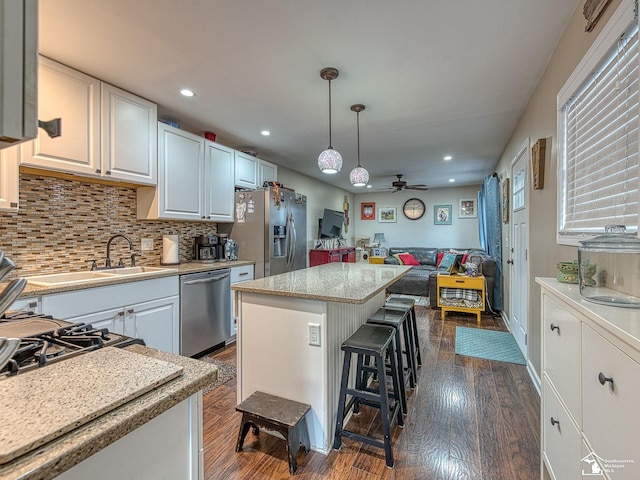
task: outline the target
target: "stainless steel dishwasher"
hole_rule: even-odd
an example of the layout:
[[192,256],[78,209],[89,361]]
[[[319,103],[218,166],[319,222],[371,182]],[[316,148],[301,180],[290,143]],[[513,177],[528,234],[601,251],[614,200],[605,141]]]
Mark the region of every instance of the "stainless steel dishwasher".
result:
[[230,269],[222,269],[180,276],[180,354],[186,356],[196,356],[227,340],[231,336]]

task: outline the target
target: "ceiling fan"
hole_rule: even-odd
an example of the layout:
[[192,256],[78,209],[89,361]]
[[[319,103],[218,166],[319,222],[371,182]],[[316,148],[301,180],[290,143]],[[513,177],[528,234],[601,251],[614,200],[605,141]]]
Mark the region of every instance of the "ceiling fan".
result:
[[407,185],[407,182],[402,180],[402,174],[396,174],[397,180],[392,182],[392,186],[385,189],[392,189],[391,193],[395,193],[404,190],[420,190],[424,191],[429,190],[427,186],[423,184]]

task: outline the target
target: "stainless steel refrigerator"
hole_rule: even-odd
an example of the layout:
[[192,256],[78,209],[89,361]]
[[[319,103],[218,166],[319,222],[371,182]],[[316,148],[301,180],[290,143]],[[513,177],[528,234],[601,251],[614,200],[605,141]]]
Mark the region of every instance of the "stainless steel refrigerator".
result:
[[235,193],[235,220],[230,232],[230,237],[237,242],[239,258],[255,261],[255,279],[305,268],[307,251],[306,231],[307,201],[306,196],[284,188],[270,189]]

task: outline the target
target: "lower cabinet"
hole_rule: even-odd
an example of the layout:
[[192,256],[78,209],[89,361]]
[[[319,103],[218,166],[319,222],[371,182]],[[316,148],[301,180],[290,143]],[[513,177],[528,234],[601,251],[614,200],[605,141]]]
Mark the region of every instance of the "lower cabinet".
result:
[[[246,265],[244,266],[231,268],[230,283],[233,284],[248,280],[254,279],[254,265]],[[233,290],[230,291],[232,311],[230,322],[231,322],[231,327],[230,331],[232,336],[237,335],[237,320],[238,316],[237,311],[237,307]]]
[[581,298],[575,286],[560,283],[553,279],[536,279],[542,286],[542,374],[541,433],[542,463],[551,479],[562,480],[595,476],[612,480],[635,480],[640,478],[640,452],[635,437],[640,429],[640,417],[637,413],[637,405],[640,395],[640,337],[636,326],[638,319],[636,310],[591,304]]
[[58,319],[78,323],[90,323],[97,328],[106,328],[115,333],[143,339],[148,347],[172,353],[179,354],[179,285],[177,276],[156,279],[80,290],[43,296],[41,303],[41,310]]

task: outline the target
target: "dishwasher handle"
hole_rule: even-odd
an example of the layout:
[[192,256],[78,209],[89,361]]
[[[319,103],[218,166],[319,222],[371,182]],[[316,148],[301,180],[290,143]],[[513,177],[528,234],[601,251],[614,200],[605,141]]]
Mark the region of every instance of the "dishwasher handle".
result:
[[196,284],[209,283],[221,280],[225,278],[230,277],[230,273],[226,273],[224,274],[210,277],[210,278],[201,279],[188,281],[183,282],[183,285],[192,285]]

